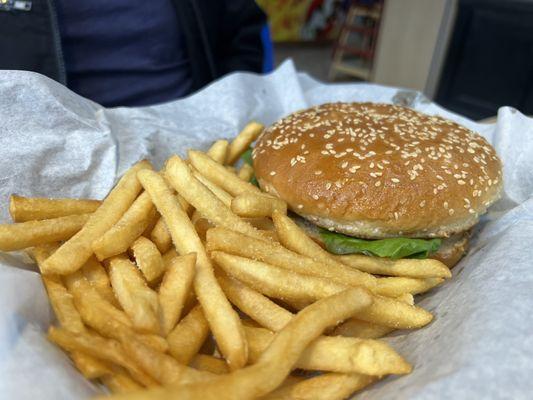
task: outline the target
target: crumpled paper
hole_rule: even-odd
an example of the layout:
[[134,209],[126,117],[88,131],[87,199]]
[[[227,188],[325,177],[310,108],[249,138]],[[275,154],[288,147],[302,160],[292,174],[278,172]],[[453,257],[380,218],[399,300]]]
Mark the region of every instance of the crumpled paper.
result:
[[[512,108],[504,107],[499,110],[497,124],[479,124],[445,110],[416,92],[368,84],[324,84],[296,72],[291,62],[287,62],[267,77],[244,73],[227,76],[188,98],[152,107],[106,109],[71,92],[59,84],[40,75],[28,72],[0,71],[0,221],[8,222],[8,196],[13,193],[30,196],[103,198],[119,175],[140,158],[148,158],[158,167],[173,153],[184,155],[187,148],[206,148],[216,138],[232,138],[252,118],[267,125],[293,111],[329,101],[370,101],[403,104],[429,114],[438,114],[456,121],[483,135],[494,145],[504,164],[505,195],[483,218],[475,232],[470,252],[454,270],[454,278],[421,299],[420,304],[435,314],[435,319],[428,327],[409,333],[399,332],[387,340],[416,367],[409,376],[387,378],[357,396],[361,399],[526,399],[533,397],[533,205],[533,121]],[[22,255],[0,253],[0,398],[27,399],[83,399],[102,390],[81,377],[64,354],[46,341],[45,332],[53,318],[40,278],[32,264]]]

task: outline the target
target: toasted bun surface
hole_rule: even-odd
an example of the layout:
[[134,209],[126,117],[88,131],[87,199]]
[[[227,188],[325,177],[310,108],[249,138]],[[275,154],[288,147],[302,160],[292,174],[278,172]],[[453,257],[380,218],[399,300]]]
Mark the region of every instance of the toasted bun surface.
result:
[[255,174],[262,189],[286,201],[294,212],[323,227],[350,235],[366,238],[404,237],[444,237],[467,230],[477,222],[480,214],[499,197],[502,185],[501,163],[491,145],[479,135],[453,122],[440,117],[426,115],[407,108],[385,104],[361,103],[329,103],[292,114],[271,125],[262,133],[253,152]]

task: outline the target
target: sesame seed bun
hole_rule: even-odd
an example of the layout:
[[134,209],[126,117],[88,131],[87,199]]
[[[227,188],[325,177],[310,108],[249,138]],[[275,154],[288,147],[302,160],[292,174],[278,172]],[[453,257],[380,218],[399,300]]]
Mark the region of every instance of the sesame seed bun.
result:
[[491,145],[479,135],[456,123],[437,116],[429,116],[408,108],[386,104],[362,103],[331,103],[290,114],[263,131],[252,153],[256,177],[262,189],[279,197],[287,202],[291,210],[319,226],[350,235],[364,238],[411,237],[445,237],[470,229],[491,204],[499,198],[502,186],[501,163]]

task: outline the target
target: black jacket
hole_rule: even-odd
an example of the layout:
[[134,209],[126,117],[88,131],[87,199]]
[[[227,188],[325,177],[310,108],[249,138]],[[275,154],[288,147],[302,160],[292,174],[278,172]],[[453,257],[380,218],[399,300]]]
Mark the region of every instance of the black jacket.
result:
[[[253,0],[172,0],[175,6],[179,23],[183,28],[188,54],[192,65],[193,85],[194,90],[229,72],[240,70],[245,71],[261,72],[263,59],[261,39],[261,31],[266,21],[265,16]],[[0,69],[30,70],[43,74],[66,85],[67,81],[54,0],[26,0],[25,4],[32,5],[30,10],[15,10],[13,0],[0,3]]]

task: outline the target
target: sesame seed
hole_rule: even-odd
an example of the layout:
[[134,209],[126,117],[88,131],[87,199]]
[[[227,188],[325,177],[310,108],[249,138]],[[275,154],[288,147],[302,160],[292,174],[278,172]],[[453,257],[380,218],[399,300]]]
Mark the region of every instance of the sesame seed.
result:
[[464,185],[467,183],[463,180],[459,180],[456,182],[460,185]]
[[303,207],[303,205],[302,204],[298,204],[297,207],[298,209],[302,209]]
[[322,171],[320,170],[318,170],[314,172],[315,176],[316,174],[317,176],[322,174]]
[[448,212],[450,216],[454,214],[455,210],[454,212],[454,209],[449,209]]
[[318,200],[319,198],[319,196],[315,194],[311,197],[315,200]]
[[375,187],[379,187],[381,184],[380,180],[379,182],[378,180],[375,184]]
[[276,172],[275,171],[271,171],[270,174],[270,176],[272,176],[276,175]]
[[394,183],[398,183],[401,181],[397,178],[391,178],[391,181]]
[[419,205],[422,209],[425,205],[426,203],[426,201],[425,200],[424,200],[420,202]]

